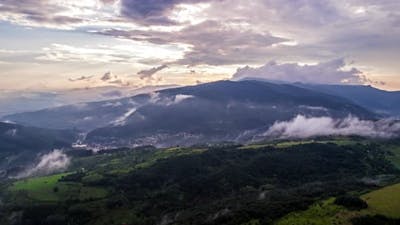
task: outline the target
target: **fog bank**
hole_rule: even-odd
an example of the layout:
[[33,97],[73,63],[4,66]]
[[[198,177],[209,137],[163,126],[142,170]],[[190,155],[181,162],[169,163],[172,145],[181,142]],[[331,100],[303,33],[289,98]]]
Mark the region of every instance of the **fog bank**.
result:
[[304,138],[320,136],[339,135],[347,136],[352,135],[356,135],[365,137],[380,138],[389,138],[399,136],[400,132],[400,122],[388,119],[384,120],[375,121],[361,120],[357,117],[349,116],[343,119],[336,119],[329,117],[307,117],[302,115],[298,115],[290,121],[279,121],[274,123],[264,134],[266,136],[276,138]]
[[70,163],[70,158],[64,153],[60,150],[52,150],[54,151],[48,153],[41,156],[39,161],[36,165],[29,169],[19,174],[16,178],[20,178],[27,177],[35,175],[43,175],[50,174],[56,172],[61,171],[67,168]]

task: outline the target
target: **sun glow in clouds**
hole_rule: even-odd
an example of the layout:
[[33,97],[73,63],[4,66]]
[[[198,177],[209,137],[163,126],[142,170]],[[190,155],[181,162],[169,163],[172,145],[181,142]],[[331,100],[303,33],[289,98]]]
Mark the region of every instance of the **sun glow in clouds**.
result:
[[365,14],[366,13],[366,9],[364,7],[360,7],[358,8],[353,12],[356,14]]
[[[146,60],[144,59],[159,61],[159,60],[170,61],[181,59],[185,51],[177,46],[172,45],[160,46],[152,44],[130,41],[130,43],[125,43],[111,46],[107,45],[83,46],[74,46],[63,44],[54,43],[49,47],[43,48],[44,55],[38,57],[37,59],[49,61],[68,62],[77,62],[84,61],[88,63],[134,63],[140,60]],[[155,56],[154,52],[158,52]]]
[[210,4],[198,3],[200,4],[181,4],[177,5],[170,16],[171,19],[181,23],[189,22],[193,25],[198,24],[207,20],[207,18],[201,13],[205,10],[210,7]]

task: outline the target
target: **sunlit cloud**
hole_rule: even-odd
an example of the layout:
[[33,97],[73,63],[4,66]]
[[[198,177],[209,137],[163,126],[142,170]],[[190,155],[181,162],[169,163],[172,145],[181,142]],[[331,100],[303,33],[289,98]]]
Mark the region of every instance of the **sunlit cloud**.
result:
[[170,16],[171,20],[176,21],[179,23],[190,23],[191,25],[195,25],[206,21],[207,17],[202,13],[208,8],[212,6],[208,3],[200,3],[198,4],[180,4],[176,6],[175,7]]
[[356,68],[351,67],[346,69],[347,65],[343,58],[311,65],[309,64],[300,65],[296,63],[286,63],[280,64],[274,61],[268,63],[261,67],[255,68],[247,67],[239,68],[233,76],[234,81],[247,78],[259,78],[269,80],[273,80],[289,82],[317,83],[326,84],[338,84],[342,83],[349,84],[360,84],[371,83],[372,81],[368,80],[363,72]]
[[[129,64],[139,62],[145,62],[146,60],[169,61],[173,61],[182,58],[183,50],[176,46],[167,45],[163,46],[159,46],[151,44],[144,45],[140,43],[129,45],[117,45],[109,46],[105,45],[85,46],[74,46],[54,43],[50,46],[42,49],[44,53],[43,55],[37,57],[38,60],[62,62],[81,62],[83,61],[87,63],[116,63]],[[157,51],[157,55],[152,54]]]

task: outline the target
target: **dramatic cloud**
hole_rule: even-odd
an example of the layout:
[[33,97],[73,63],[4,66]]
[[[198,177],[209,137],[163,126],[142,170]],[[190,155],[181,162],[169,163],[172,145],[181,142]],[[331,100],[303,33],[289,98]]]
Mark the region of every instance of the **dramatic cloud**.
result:
[[67,168],[70,163],[70,158],[64,153],[60,150],[53,150],[53,151],[47,154],[41,156],[39,162],[34,167],[30,169],[25,171],[17,176],[18,178],[27,177],[34,175],[41,175],[48,174],[61,171]]
[[273,36],[268,32],[259,32],[227,24],[223,24],[217,21],[205,21],[205,22],[192,26],[186,28],[177,32],[142,31],[136,30],[128,31],[112,29],[102,31],[97,33],[111,36],[130,39],[137,41],[143,41],[155,44],[163,45],[173,43],[180,43],[189,46],[189,50],[185,52],[183,58],[175,61],[174,63],[186,65],[197,65],[201,64],[216,65],[235,64],[242,63],[257,62],[265,58],[265,54],[271,49],[274,44],[283,43],[289,41],[288,39]]
[[[256,0],[252,1],[238,0],[100,0],[71,0],[67,1],[55,0],[0,0],[0,21],[7,21],[0,26],[2,34],[8,37],[1,40],[6,46],[11,45],[10,51],[22,49],[13,38],[19,36],[23,32],[34,38],[24,39],[29,47],[36,46],[30,53],[0,53],[0,60],[6,68],[4,74],[22,74],[17,63],[25,60],[35,65],[35,71],[25,71],[24,77],[34,73],[40,74],[44,71],[58,72],[72,68],[88,68],[88,63],[93,65],[85,74],[94,74],[97,66],[106,64],[115,71],[118,70],[108,65],[119,64],[120,71],[130,71],[133,65],[141,71],[146,66],[158,63],[170,65],[173,69],[170,82],[188,84],[189,79],[193,84],[201,74],[201,81],[210,81],[227,78],[236,68],[245,66],[258,67],[268,61],[285,62],[325,62],[344,57],[348,62],[354,62],[355,70],[340,67],[341,74],[334,73],[334,78],[327,80],[333,83],[345,81],[356,83],[363,80],[383,78],[394,87],[399,85],[397,77],[400,66],[397,61],[400,50],[400,2],[393,0],[374,1],[370,0],[328,0],[324,1],[312,0]],[[61,32],[52,32],[47,29],[40,30],[39,27],[66,30]],[[34,29],[18,29],[14,24],[26,26]],[[189,75],[188,70],[199,71],[200,67],[203,72]],[[271,65],[269,70],[286,69]],[[158,80],[154,78],[146,84],[152,84]],[[330,74],[323,74],[322,82]],[[17,79],[7,83],[18,83]],[[50,39],[53,44],[46,46]],[[294,64],[292,69],[298,72]],[[341,65],[326,65],[335,67]]]
[[359,70],[355,68],[345,69],[346,64],[343,58],[331,61],[325,62],[314,65],[301,65],[294,63],[279,64],[273,61],[272,61],[261,67],[257,68],[252,68],[247,66],[243,68],[239,68],[232,78],[232,79],[237,80],[248,78],[257,78],[290,82],[318,83],[333,84],[345,83],[358,84],[362,84],[368,81],[363,73]]
[[150,24],[165,25],[172,25],[178,22],[171,20],[170,16],[171,12],[177,5],[182,3],[189,4],[205,2],[212,1],[210,0],[154,0],[150,1],[144,0],[121,0],[121,14],[124,16],[129,18],[138,23],[144,24],[146,25]]
[[338,135],[342,135],[346,136],[351,135],[355,135],[367,137],[382,138],[388,138],[400,135],[400,122],[389,120],[383,120],[375,122],[371,121],[361,120],[355,117],[350,116],[343,119],[335,119],[328,117],[306,117],[302,115],[299,115],[290,121],[277,122],[272,126],[269,129],[264,135],[271,138],[304,138],[320,136]]
[[12,0],[0,0],[0,10],[1,14],[0,19],[7,20],[12,22],[29,26],[46,26],[55,28],[59,27],[60,28],[70,29],[74,25],[84,22],[84,20],[76,16],[69,14],[65,14],[65,12],[70,12],[71,8],[69,7],[74,5],[62,4],[55,4],[56,1],[42,0],[20,0],[16,1]]

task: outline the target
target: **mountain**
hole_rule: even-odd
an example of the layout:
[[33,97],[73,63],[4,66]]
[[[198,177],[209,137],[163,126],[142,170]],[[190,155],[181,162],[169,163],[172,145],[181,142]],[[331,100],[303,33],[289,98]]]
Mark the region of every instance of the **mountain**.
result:
[[110,145],[112,146],[153,144],[174,145],[217,142],[226,141],[239,141],[251,139],[255,134],[264,133],[270,125],[277,121],[289,120],[300,114],[308,116],[327,116],[335,118],[343,118],[350,114],[363,119],[370,119],[375,118],[374,114],[344,98],[339,97],[287,84],[277,84],[265,82],[248,80],[235,82],[231,81],[221,81],[193,86],[161,90],[150,94],[143,94],[114,100],[77,104],[31,112],[11,115],[3,118],[26,125],[62,129],[69,129],[74,128],[87,132],[86,142],[92,144]]
[[151,144],[156,145],[160,143],[167,146],[174,145],[183,145],[199,143],[208,143],[224,141],[245,141],[251,139],[254,135],[265,132],[274,122],[282,120],[289,120],[299,114],[311,116],[327,116],[335,118],[342,118],[351,114],[361,118],[375,118],[373,114],[345,99],[285,84],[276,84],[254,81],[242,81],[238,82],[226,81],[221,81],[200,85],[164,90],[150,96],[149,102],[137,108],[119,124],[96,129],[90,132],[85,140],[89,143],[99,143],[115,145],[134,145]]
[[140,88],[108,86],[101,87],[83,88],[67,90],[53,91],[28,91],[30,90],[22,91],[4,91],[0,90],[0,117],[13,114],[30,111],[36,111],[48,108],[63,106],[84,102],[103,101],[121,98],[169,88],[177,87],[177,85],[163,85],[161,86],[145,86]]
[[20,125],[0,122],[0,169],[14,167],[19,165],[23,165],[27,162],[31,162],[38,153],[45,152],[57,148],[70,147],[76,138],[76,136],[73,131],[61,130],[54,130],[30,127],[25,127]]
[[149,98],[148,95],[138,95],[138,96],[113,100],[84,103],[80,103],[57,107],[44,109],[39,111],[20,113],[3,117],[3,119],[15,122],[23,125],[55,129],[77,129],[86,132],[100,127],[107,126],[128,112],[133,107],[137,107],[147,102]]
[[342,97],[348,99],[357,104],[373,112],[380,114],[384,116],[391,116],[400,117],[400,91],[386,91],[375,88],[371,86],[357,85],[334,85],[312,84],[303,84],[297,83],[294,85],[304,88],[324,93]]

